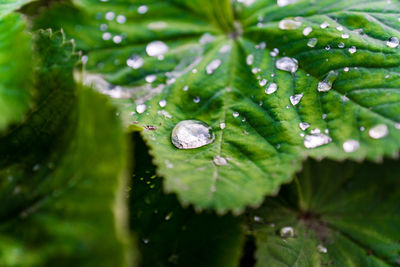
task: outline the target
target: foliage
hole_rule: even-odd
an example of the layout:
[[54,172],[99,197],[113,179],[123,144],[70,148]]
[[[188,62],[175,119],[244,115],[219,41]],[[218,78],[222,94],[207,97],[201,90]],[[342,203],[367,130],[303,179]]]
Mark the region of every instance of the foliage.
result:
[[[219,0],[120,0],[20,1],[0,0],[0,190],[0,198],[4,204],[0,212],[0,266],[122,266],[253,266],[391,266],[400,264],[398,185],[399,168],[397,158],[400,146],[400,30],[400,2],[396,0]],[[177,135],[177,127],[188,120],[202,121],[207,133],[194,132],[195,141],[184,131],[182,136]]]

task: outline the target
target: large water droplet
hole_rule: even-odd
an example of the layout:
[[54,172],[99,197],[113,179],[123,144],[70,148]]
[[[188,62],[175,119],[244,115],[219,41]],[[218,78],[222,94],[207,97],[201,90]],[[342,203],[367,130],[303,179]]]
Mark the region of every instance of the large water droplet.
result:
[[330,71],[323,81],[318,83],[318,91],[321,92],[325,92],[329,91],[332,87],[333,83],[336,79],[338,74],[336,71]]
[[298,62],[296,59],[287,57],[285,57],[278,59],[276,62],[276,68],[281,69],[279,70],[287,71],[293,73],[297,71],[298,67]]
[[215,136],[210,126],[203,122],[198,120],[185,120],[178,123],[174,128],[172,132],[171,139],[174,146],[180,149],[192,149],[201,147],[210,144],[215,140]]
[[220,59],[216,59],[212,61],[206,66],[206,72],[207,74],[211,74],[221,65],[221,61]]
[[316,38],[312,38],[308,40],[307,45],[308,46],[312,48],[313,48],[317,45],[318,41],[318,39]]
[[297,21],[292,19],[284,19],[279,22],[279,28],[283,30],[291,30],[298,29],[302,24],[302,22],[301,21]]
[[144,62],[143,58],[138,55],[132,55],[131,57],[127,59],[126,64],[130,67],[134,69],[137,69],[143,66]]
[[391,37],[387,42],[387,46],[392,47],[390,48],[395,48],[399,46],[399,42],[400,43],[398,38],[396,37]]
[[330,143],[332,140],[330,137],[324,134],[318,133],[314,133],[316,134],[307,135],[305,136],[304,145],[305,147],[309,149],[314,148]]
[[343,143],[343,150],[348,153],[354,152],[355,151],[359,149],[360,145],[359,141],[355,140],[348,140]]
[[138,7],[138,13],[140,14],[144,14],[148,11],[148,7],[146,5],[142,5]]
[[303,93],[299,94],[298,94],[291,96],[290,97],[290,101],[293,106],[297,105],[301,100],[303,96]]
[[136,109],[137,113],[141,114],[145,112],[146,108],[146,105],[144,104],[138,104],[136,107]]
[[374,139],[379,139],[383,138],[387,136],[389,132],[388,127],[384,124],[379,124],[373,127],[369,130],[369,136]]
[[161,56],[166,53],[167,53],[169,49],[167,45],[164,42],[160,41],[153,41],[146,46],[146,51],[149,56]]
[[275,92],[278,88],[277,84],[276,83],[272,83],[270,84],[269,84],[265,91],[266,94],[271,94]]
[[284,227],[282,228],[281,228],[280,232],[280,236],[284,238],[285,238],[292,237],[290,238],[294,237],[294,231],[292,227]]

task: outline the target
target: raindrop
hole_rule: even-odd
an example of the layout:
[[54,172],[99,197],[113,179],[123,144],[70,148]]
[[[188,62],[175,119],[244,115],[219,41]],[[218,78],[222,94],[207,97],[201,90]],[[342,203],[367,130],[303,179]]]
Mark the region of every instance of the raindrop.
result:
[[340,36],[344,39],[348,39],[349,38],[349,34],[344,33]]
[[329,51],[331,49],[330,45],[327,45],[325,48],[325,50]]
[[168,47],[164,42],[160,41],[153,41],[146,46],[146,51],[149,56],[161,56],[166,53],[167,53],[169,48]]
[[293,73],[294,73],[297,71],[298,67],[298,62],[296,59],[287,57],[285,57],[278,59],[276,62],[276,68],[281,69],[279,70],[287,71]]
[[330,71],[327,76],[324,80],[318,83],[318,91],[321,92],[325,92],[329,91],[332,87],[334,81],[336,80],[337,76],[337,72],[333,71]]
[[110,40],[112,37],[111,33],[107,32],[105,33],[103,33],[102,38],[104,40]]
[[330,143],[332,140],[330,137],[324,134],[318,133],[314,133],[316,134],[307,135],[305,136],[304,145],[305,147],[309,149],[314,148]]
[[108,29],[108,25],[106,24],[101,24],[100,27],[101,32],[102,31],[106,31]]
[[316,38],[312,38],[308,40],[307,45],[308,46],[312,48],[313,48],[317,45],[318,41],[318,39]]
[[344,48],[345,46],[346,45],[342,42],[341,41],[338,45],[339,48]]
[[138,104],[136,107],[136,112],[140,114],[144,113],[146,109],[146,105],[144,104]]
[[221,65],[221,61],[220,59],[216,59],[212,61],[206,66],[206,72],[207,74],[211,74]]
[[123,15],[118,15],[116,19],[116,21],[120,24],[124,24],[126,21],[126,17]]
[[197,96],[193,99],[193,102],[197,104],[198,103],[202,100],[199,98],[201,97]]
[[301,21],[297,21],[292,19],[284,19],[279,22],[279,28],[283,30],[293,30],[299,28],[302,24],[302,22]]
[[252,68],[252,73],[255,74],[256,74],[262,70],[259,68]]
[[257,216],[254,216],[253,219],[255,222],[261,222],[262,221],[261,217]]
[[138,55],[132,55],[131,57],[127,59],[126,64],[130,67],[134,69],[137,69],[143,66],[144,62],[143,58]]
[[248,65],[252,65],[254,62],[254,55],[253,54],[249,54],[246,59],[247,66]]
[[320,245],[317,246],[317,248],[320,253],[325,253],[323,254],[327,253],[327,248],[320,244]]
[[396,37],[391,37],[387,42],[386,44],[391,48],[395,48],[399,46],[399,42],[400,43],[398,38]]
[[122,37],[119,35],[115,35],[113,38],[113,42],[116,44],[118,44],[122,42]]
[[140,14],[144,14],[148,11],[148,7],[146,5],[142,5],[138,7],[138,13]]
[[305,29],[304,27],[303,34],[304,36],[308,36],[312,31],[312,27],[306,27]]
[[320,26],[321,29],[325,29],[331,25],[327,22],[323,22]]
[[165,220],[168,221],[172,218],[173,212],[169,212],[165,217]]
[[232,114],[234,118],[240,117],[239,116],[239,112],[233,112],[233,114]]
[[266,94],[271,94],[275,92],[278,88],[277,84],[276,83],[272,83],[270,84],[269,84],[265,91]]
[[277,5],[281,7],[284,6],[295,3],[299,0],[277,0]]
[[227,160],[223,157],[222,157],[219,155],[218,155],[214,157],[213,160],[214,164],[218,166],[222,166],[227,165]]
[[356,140],[348,140],[344,142],[342,147],[345,152],[350,153],[355,151],[359,149],[360,145],[360,143]]
[[259,85],[261,86],[265,86],[267,84],[267,80],[265,79],[263,79],[259,81]]
[[273,51],[270,52],[270,54],[272,57],[276,57],[279,53],[279,49],[275,48],[274,47]]
[[290,97],[290,101],[293,106],[297,105],[301,100],[303,96],[303,93],[299,94],[298,94],[291,96]]
[[226,123],[222,122],[220,124],[220,128],[221,130],[225,129],[226,125]]
[[294,231],[292,227],[283,227],[280,231],[280,236],[284,238],[289,238],[289,237],[293,238],[294,236]]
[[338,26],[335,28],[339,31],[343,31],[344,28],[342,26]]
[[206,33],[202,35],[199,41],[200,44],[205,44],[213,42],[215,39],[215,37],[209,33]]
[[387,136],[389,132],[388,127],[384,124],[379,124],[373,127],[369,130],[369,136],[374,139],[379,139],[383,138]]
[[109,13],[108,11],[105,15],[105,19],[110,21],[114,19],[115,17],[115,13],[111,11]]
[[148,75],[145,77],[146,82],[151,83],[155,81],[157,77],[156,75],[152,74]]
[[186,84],[183,88],[184,91],[188,91],[189,90],[189,86],[187,85]]
[[349,70],[349,67],[345,67],[344,70],[346,72],[350,71]]
[[192,149],[201,147],[210,144],[215,140],[215,136],[210,126],[203,122],[198,120],[185,120],[178,123],[174,128],[172,132],[171,139],[174,146],[180,149]]
[[299,125],[300,129],[304,131],[310,127],[310,124],[306,122],[300,122]]
[[352,54],[356,53],[357,51],[356,47],[354,46],[353,46],[349,48],[349,52]]

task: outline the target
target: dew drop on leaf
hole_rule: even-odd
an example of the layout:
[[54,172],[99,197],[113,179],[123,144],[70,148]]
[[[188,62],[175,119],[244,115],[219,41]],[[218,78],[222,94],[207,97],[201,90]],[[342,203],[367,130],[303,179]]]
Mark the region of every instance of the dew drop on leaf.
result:
[[357,48],[354,46],[350,47],[349,50],[350,54],[353,54],[357,52]]
[[202,100],[199,98],[201,97],[197,96],[193,99],[193,102],[197,104],[198,103]]
[[115,13],[111,11],[107,12],[105,15],[105,19],[110,21],[114,19],[115,17]]
[[275,91],[279,88],[278,87],[276,83],[272,83],[270,84],[269,84],[265,91],[266,94],[271,94],[275,92],[277,92]]
[[218,166],[222,166],[227,165],[227,160],[223,157],[219,155],[218,155],[214,157],[213,160],[214,164]]
[[328,251],[326,247],[320,244],[320,245],[317,246],[317,248],[320,253],[324,253],[324,254],[328,252],[326,251]]
[[309,27],[304,28],[303,33],[304,36],[308,36],[312,31],[312,27],[311,27],[307,26]]
[[348,140],[343,143],[343,150],[348,153],[354,152],[355,151],[359,149],[360,145],[360,143],[356,140]]
[[215,36],[214,36],[209,33],[204,33],[200,38],[199,43],[203,45],[204,44],[210,43],[214,41],[215,40]]
[[324,23],[320,24],[320,28],[323,29],[325,29],[331,25],[327,22],[322,22]]
[[262,79],[259,81],[259,85],[261,86],[265,86],[267,84],[267,80],[266,79]]
[[307,45],[308,46],[312,48],[313,48],[317,45],[318,41],[318,39],[316,38],[312,38],[308,40]]
[[254,61],[254,56],[255,55],[251,54],[247,56],[246,61],[247,65],[252,65]]
[[282,228],[281,228],[280,232],[280,236],[283,238],[289,238],[289,237],[293,238],[294,236],[294,231],[292,227],[284,227]]
[[300,122],[299,125],[300,129],[304,131],[310,127],[310,124],[306,122]]
[[144,14],[148,11],[148,7],[146,5],[142,5],[138,7],[138,13],[140,14]]
[[349,34],[347,34],[345,33],[340,36],[344,39],[348,39],[349,38]]
[[144,113],[146,109],[146,105],[144,104],[138,104],[136,107],[136,112],[140,114]]
[[160,41],[152,41],[154,42],[150,42],[146,47],[146,53],[150,56],[161,56],[168,52],[169,48],[168,47],[164,42]]
[[325,92],[329,91],[332,87],[333,83],[336,79],[338,74],[336,71],[330,71],[323,81],[319,82],[317,88],[319,92]]
[[299,0],[277,0],[277,5],[281,7],[291,4],[295,3]]
[[387,136],[389,132],[388,127],[384,124],[378,124],[370,129],[369,132],[368,131],[370,137],[374,139],[379,139],[383,138]]
[[221,65],[221,61],[220,59],[216,59],[212,61],[206,66],[206,72],[207,74],[211,74]]
[[324,134],[318,133],[314,133],[316,134],[307,135],[305,136],[304,145],[305,147],[309,149],[314,148],[330,143],[332,140],[330,137]]
[[145,78],[145,81],[149,83],[151,83],[155,81],[157,77],[157,76],[153,74],[149,74],[151,75],[147,75]]
[[221,130],[225,129],[226,125],[224,122],[221,122],[220,124],[220,128]]
[[163,108],[164,107],[166,106],[167,102],[166,100],[160,100],[159,102],[159,106]]
[[232,116],[233,114],[233,118],[234,116],[235,118],[239,117],[239,112],[233,112]]
[[178,123],[174,128],[171,136],[171,140],[174,146],[180,149],[192,149],[202,147],[206,145],[210,144],[214,141],[215,137],[211,127],[205,123],[201,121],[197,120],[185,120]]
[[387,46],[389,46],[391,48],[397,48],[399,46],[399,42],[400,43],[398,38],[396,37],[391,37],[387,42]]
[[298,62],[296,59],[287,57],[285,57],[278,59],[276,62],[276,68],[280,69],[281,70],[289,72],[294,73],[297,71],[298,67]]
[[123,15],[118,15],[116,19],[116,21],[120,24],[124,24],[126,21],[126,17]]
[[301,21],[297,21],[292,19],[284,19],[279,22],[279,28],[283,30],[291,30],[298,29],[302,24],[302,22]]
[[138,55],[132,55],[131,57],[127,59],[126,64],[130,67],[134,69],[138,69],[143,66],[144,62],[143,58]]
[[303,96],[303,93],[299,94],[298,94],[291,96],[290,97],[290,101],[293,106],[297,105],[301,100]]

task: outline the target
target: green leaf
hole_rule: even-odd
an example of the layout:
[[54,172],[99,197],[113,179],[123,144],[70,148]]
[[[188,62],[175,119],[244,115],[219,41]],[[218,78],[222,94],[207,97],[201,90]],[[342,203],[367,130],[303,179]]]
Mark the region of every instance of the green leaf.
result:
[[[251,230],[257,241],[257,266],[394,266],[400,263],[399,225],[400,221],[398,199],[400,195],[399,182],[400,169],[397,161],[386,161],[381,165],[369,163],[359,164],[349,162],[339,163],[328,161],[318,162],[308,161],[295,183],[283,188],[278,198],[268,198],[259,210],[249,212]],[[294,237],[281,237],[281,231],[288,227],[293,228]]]
[[[26,26],[20,15],[15,14],[11,14],[4,17],[0,16],[0,115],[0,132],[4,130],[10,123],[15,123],[21,121],[29,108],[29,103],[32,84],[31,76],[32,72],[32,61],[31,38],[25,30]],[[1,5],[0,1],[0,10],[2,10]]]
[[[290,181],[294,173],[300,169],[302,159],[307,156],[336,159],[378,160],[385,156],[397,155],[400,144],[400,100],[398,92],[400,55],[398,47],[392,48],[387,43],[391,37],[400,38],[399,27],[400,7],[397,2],[352,0],[299,1],[295,4],[279,7],[276,1],[242,1],[251,5],[228,1],[144,1],[128,4],[124,1],[100,3],[93,0],[75,0],[76,7],[68,5],[56,5],[42,14],[35,22],[37,27],[63,27],[88,56],[86,82],[96,84],[100,91],[114,97],[124,113],[126,124],[135,123],[144,128],[143,135],[150,145],[160,175],[164,177],[166,192],[175,192],[183,204],[193,203],[197,208],[213,208],[222,213],[232,209],[239,214],[247,205],[259,205],[265,195],[276,194],[281,184]],[[215,133],[215,140],[212,144],[192,150],[179,150],[171,144],[171,134],[175,125],[182,120],[198,119],[210,125]],[[160,57],[146,56],[146,46],[154,40],[161,40],[169,47],[168,52]],[[286,56],[298,60],[298,70],[292,73],[277,69],[276,64]],[[212,160],[219,155],[228,161],[226,166],[216,166]],[[208,74],[207,67],[213,60],[220,60],[222,64]],[[268,95],[264,90],[276,83],[278,90]],[[325,83],[325,91],[318,91],[319,82],[332,83],[331,90]],[[314,48],[307,45],[312,38],[319,40]],[[311,127],[300,129],[299,123],[308,123]],[[312,30],[306,37],[303,31],[312,26]],[[146,5],[146,13],[140,12],[140,5]],[[219,128],[222,122],[226,129]]]
[[23,6],[23,5],[33,1],[34,0],[0,0],[0,18],[18,9]]
[[40,93],[37,97],[38,102],[35,109],[31,110],[26,121],[8,131],[0,140],[0,199],[3,204],[0,214],[0,266],[72,266],[77,264],[87,266],[120,266],[129,264],[133,251],[129,243],[124,212],[123,187],[125,179],[122,173],[125,161],[125,153],[123,131],[114,109],[103,96],[84,88],[77,89],[73,81],[72,72],[77,59],[72,43],[65,41],[65,37],[60,33],[54,34],[49,31],[41,31],[36,35],[35,50],[37,54],[35,76],[36,86],[40,86]]
[[151,164],[151,158],[148,154],[147,148],[137,133],[133,138],[135,146],[134,152],[135,156],[135,164],[130,201],[130,219],[131,229],[139,239],[138,247],[141,254],[140,266],[238,266],[241,255],[244,236],[240,218],[236,218],[231,215],[227,215],[220,217],[210,212],[197,214],[192,207],[182,208],[175,195],[166,195],[162,188],[162,180],[155,173],[155,166]]

